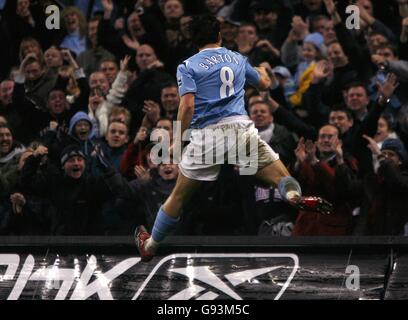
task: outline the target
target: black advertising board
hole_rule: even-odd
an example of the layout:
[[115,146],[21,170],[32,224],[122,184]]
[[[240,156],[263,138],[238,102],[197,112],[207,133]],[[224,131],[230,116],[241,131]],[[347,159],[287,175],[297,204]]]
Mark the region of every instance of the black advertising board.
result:
[[360,245],[353,243],[328,243],[316,238],[315,243],[298,241],[297,246],[293,239],[286,243],[266,243],[258,240],[246,245],[245,239],[225,239],[209,238],[193,239],[192,245],[168,242],[154,259],[147,263],[141,262],[131,241],[109,243],[108,239],[102,242],[94,241],[90,238],[86,243],[71,240],[65,246],[61,240],[47,243],[11,243],[7,240],[0,251],[0,300],[232,300],[361,300],[404,299],[408,296],[404,289],[407,272],[404,248],[392,245]]

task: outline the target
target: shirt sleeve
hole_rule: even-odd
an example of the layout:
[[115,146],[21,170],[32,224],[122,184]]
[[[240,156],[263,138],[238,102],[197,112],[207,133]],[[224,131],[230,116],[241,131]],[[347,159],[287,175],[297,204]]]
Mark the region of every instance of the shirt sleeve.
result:
[[253,86],[258,86],[260,80],[260,76],[258,72],[251,66],[247,59],[246,58],[245,64],[245,68],[246,68],[245,72],[245,76],[248,83]]
[[180,64],[177,69],[177,78],[179,93],[180,97],[188,93],[195,93],[196,91],[196,84],[193,78],[191,69],[187,67],[188,63],[189,62],[185,62],[181,64]]

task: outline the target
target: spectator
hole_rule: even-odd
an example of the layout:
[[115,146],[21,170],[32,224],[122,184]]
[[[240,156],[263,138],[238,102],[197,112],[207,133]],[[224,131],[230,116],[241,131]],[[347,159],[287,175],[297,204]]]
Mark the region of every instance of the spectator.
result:
[[20,83],[24,83],[26,91],[26,96],[32,101],[36,104],[36,106],[42,110],[46,110],[46,103],[47,95],[51,88],[55,85],[56,81],[56,77],[48,74],[44,63],[38,59],[34,53],[29,53],[24,59],[21,63],[20,68],[20,72],[18,78],[16,82]]
[[1,201],[4,201],[5,197],[8,197],[15,187],[17,183],[18,175],[18,165],[19,159],[22,153],[26,149],[22,145],[15,141],[14,141],[12,132],[10,128],[7,124],[1,124],[0,127],[0,197]]
[[166,22],[165,30],[166,34],[167,42],[170,47],[175,47],[179,43],[180,37],[180,19],[184,14],[184,10],[182,2],[179,0],[166,0],[163,6],[163,12]]
[[130,13],[128,17],[122,34],[118,34],[111,22],[112,14],[114,7],[112,0],[103,0],[102,4],[104,8],[104,17],[98,27],[98,42],[107,50],[113,53],[116,57],[121,59],[126,55],[134,55],[135,51],[138,51],[140,46],[144,44],[148,44],[156,50],[161,55],[162,59],[166,57],[167,50],[167,46],[164,28],[161,23],[157,20],[156,16],[148,13],[148,12],[142,14],[136,10]]
[[52,46],[45,51],[44,56],[45,63],[49,71],[55,74],[59,73],[58,72],[58,68],[60,68],[63,64],[63,58],[62,54],[58,48],[54,46]]
[[141,45],[136,56],[136,62],[140,71],[140,72],[136,80],[131,84],[129,89],[125,98],[125,104],[131,107],[132,118],[131,133],[136,128],[140,126],[143,116],[143,109],[144,101],[148,100],[152,100],[156,102],[160,102],[161,90],[160,83],[167,83],[173,81],[172,77],[163,70],[164,65],[157,57],[152,47],[148,45]]
[[256,27],[254,23],[248,22],[240,25],[236,42],[238,48],[238,52],[244,55],[248,56],[249,61],[254,65],[258,65],[263,62],[268,62],[272,67],[280,63],[280,52],[267,40],[259,40]]
[[[116,172],[120,172],[120,165],[125,152],[126,151],[129,138],[128,134],[129,134],[128,128],[125,123],[119,122],[111,122],[108,127],[108,129],[105,137],[98,145],[98,149],[100,148],[106,159],[110,165]],[[93,175],[97,176],[101,174],[101,170],[97,167],[94,167]]]
[[126,108],[118,106],[114,106],[116,107],[113,107],[111,112],[109,116],[109,123],[116,122],[120,122],[126,124],[126,125],[129,129],[131,122],[131,115],[129,111]]
[[121,61],[121,69],[112,85],[112,86],[106,98],[98,86],[93,89],[89,99],[88,114],[90,118],[95,125],[96,131],[96,136],[100,137],[104,137],[107,131],[109,121],[109,117],[114,106],[121,103],[127,91],[127,84],[129,75],[127,70],[130,57],[128,56]]
[[271,146],[273,150],[279,154],[280,158],[285,165],[289,165],[294,159],[293,152],[296,146],[294,139],[290,132],[284,127],[274,123],[274,119],[268,104],[262,101],[256,101],[249,105],[249,115],[251,119],[255,124],[255,126],[258,130],[260,137]]
[[362,198],[362,202],[359,219],[354,231],[355,235],[404,235],[404,227],[408,218],[406,212],[407,200],[405,196],[408,185],[406,163],[406,152],[404,147],[400,140],[396,139],[386,139],[382,145],[380,154],[378,154],[380,162],[380,166],[377,174],[368,175],[362,180],[345,179],[348,183],[350,193],[359,199]]
[[319,213],[305,212],[299,211],[293,232],[293,235],[312,235],[316,236],[331,235],[349,235],[352,231],[352,211],[348,199],[348,194],[344,192],[343,187],[337,176],[340,171],[345,172],[350,175],[356,174],[357,169],[356,160],[343,153],[342,145],[339,139],[339,132],[337,128],[330,125],[322,127],[319,131],[319,136],[316,144],[309,140],[300,139],[296,152],[297,162],[295,166],[295,172],[302,184],[304,194],[316,194],[326,199],[333,204],[334,208],[332,214],[328,215],[323,215]]
[[283,44],[285,38],[289,31],[289,26],[290,22],[286,13],[285,15],[285,8],[277,1],[273,2],[265,0],[261,0],[263,1],[253,3],[255,4],[251,7],[254,13],[254,20],[259,30],[259,35],[260,39],[265,39],[278,48]]
[[221,22],[220,34],[221,32],[222,40],[223,40],[222,45],[223,46],[231,50],[237,50],[237,46],[236,39],[238,35],[240,24],[239,22],[234,21],[230,19],[226,19]]
[[179,33],[180,38],[177,44],[173,47],[169,47],[169,52],[167,60],[166,70],[171,74],[176,75],[176,69],[179,64],[190,56],[197,52],[197,49],[192,42],[188,26],[192,18],[191,16],[185,15],[180,17],[179,21],[180,25],[179,30],[180,28],[180,35]]
[[110,86],[111,86],[116,78],[119,71],[119,68],[115,60],[116,59],[105,59],[101,61],[99,68],[100,71],[104,73],[108,81]]
[[302,19],[311,18],[318,15],[326,14],[325,6],[324,5],[323,0],[303,0],[295,6],[294,10],[294,14],[304,18]]
[[110,87],[109,82],[106,76],[103,72],[98,71],[92,73],[89,78],[89,86],[91,90],[92,90],[98,87],[102,92],[105,97],[109,92]]
[[378,169],[380,164],[378,157],[381,153],[381,147],[385,140],[390,139],[398,139],[398,137],[393,130],[393,123],[392,116],[386,114],[382,114],[378,121],[377,131],[374,137],[372,138],[366,135],[362,136],[369,142],[367,146],[370,150],[372,152],[374,172],[378,173]]
[[95,178],[86,174],[86,166],[85,157],[79,147],[75,146],[68,146],[62,151],[60,165],[63,170],[62,174],[47,162],[40,166],[41,159],[48,154],[47,148],[43,148],[28,158],[24,166],[21,177],[21,184],[28,186],[37,194],[49,200],[50,204],[48,211],[41,213],[44,221],[47,221],[50,227],[48,232],[52,235],[93,235],[101,233],[101,207],[104,202],[116,193],[120,192],[121,188],[117,183],[117,176],[109,167],[105,167],[102,163],[106,163],[100,153],[98,156],[98,163],[103,169],[105,173],[103,176]]
[[163,86],[161,90],[161,103],[164,113],[165,117],[174,121],[177,120],[177,116],[179,104],[180,102],[180,98],[177,85],[175,83],[171,83]]
[[83,14],[78,8],[74,7],[66,7],[61,13],[63,29],[65,35],[60,44],[58,45],[62,48],[65,48],[70,50],[75,53],[76,56],[78,56],[86,50],[86,20]]
[[302,107],[304,93],[307,92],[313,80],[313,73],[316,67],[316,64],[322,59],[323,53],[322,55],[323,37],[318,33],[314,33],[309,35],[304,39],[303,46],[303,55],[304,61],[300,62],[297,67],[296,73],[294,77],[295,82],[297,89],[294,95],[293,94],[289,99],[293,106]]
[[[158,174],[151,177],[151,179],[143,180],[139,179],[131,181],[130,185],[132,189],[132,193],[122,200],[126,201],[128,207],[134,212],[140,212],[141,209],[143,213],[139,220],[142,221],[151,227],[153,226],[157,211],[174,188],[178,172],[178,168],[176,164],[160,164],[158,167]],[[178,232],[183,228],[182,225]]]
[[98,28],[101,18],[99,17],[93,17],[88,23],[88,44],[87,49],[79,55],[77,60],[79,65],[83,68],[87,76],[91,75],[94,72],[98,71],[100,65],[103,60],[108,59],[114,59],[114,56],[108,51],[103,48],[98,42],[97,31],[98,33]]

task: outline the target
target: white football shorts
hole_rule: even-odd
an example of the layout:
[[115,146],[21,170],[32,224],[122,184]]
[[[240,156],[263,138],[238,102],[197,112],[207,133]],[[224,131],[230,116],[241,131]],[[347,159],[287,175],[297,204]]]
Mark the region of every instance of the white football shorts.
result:
[[248,117],[238,116],[224,119],[216,124],[210,125],[202,129],[195,129],[191,131],[190,143],[183,151],[181,162],[179,164],[179,169],[183,175],[193,180],[206,181],[215,181],[219,174],[221,165],[225,163],[238,166],[241,175],[253,175],[259,170],[279,159],[279,155],[264,141],[260,137],[252,121]]

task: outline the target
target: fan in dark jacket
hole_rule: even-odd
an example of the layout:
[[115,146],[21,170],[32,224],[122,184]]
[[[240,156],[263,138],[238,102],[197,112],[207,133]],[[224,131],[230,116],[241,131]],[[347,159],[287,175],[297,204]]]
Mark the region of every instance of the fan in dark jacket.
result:
[[110,166],[101,153],[97,153],[98,164],[104,169],[104,175],[96,178],[85,174],[85,156],[78,146],[73,145],[65,148],[61,155],[62,172],[57,168],[46,162],[41,166],[41,161],[47,154],[48,150],[44,147],[41,152],[37,152],[37,156],[32,156],[27,159],[21,174],[21,184],[27,187],[34,194],[48,199],[50,203],[48,211],[43,213],[45,215],[44,220],[48,221],[50,235],[89,235],[101,233],[101,207],[105,201],[110,199],[123,190],[122,179]]
[[359,235],[402,235],[406,235],[405,226],[408,220],[408,211],[407,213],[408,201],[407,197],[408,191],[408,178],[407,153],[401,141],[397,139],[388,139],[383,142],[379,156],[380,166],[377,173],[366,176],[365,178],[356,180],[353,176],[345,175],[341,177],[344,181],[343,185],[347,187],[349,194],[359,201],[362,201],[359,218],[356,226],[354,230],[354,234]]

